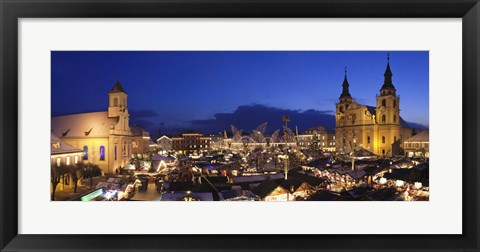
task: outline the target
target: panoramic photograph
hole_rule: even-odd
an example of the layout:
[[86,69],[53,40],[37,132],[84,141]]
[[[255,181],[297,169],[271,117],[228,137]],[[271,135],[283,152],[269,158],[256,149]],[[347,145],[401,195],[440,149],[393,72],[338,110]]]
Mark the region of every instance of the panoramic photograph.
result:
[[51,159],[50,201],[354,201],[429,201],[429,51],[51,51]]

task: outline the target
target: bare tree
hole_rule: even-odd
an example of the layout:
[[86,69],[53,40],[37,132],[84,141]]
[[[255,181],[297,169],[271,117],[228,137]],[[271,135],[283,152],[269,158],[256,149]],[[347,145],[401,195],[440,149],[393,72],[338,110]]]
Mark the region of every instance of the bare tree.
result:
[[55,199],[55,194],[57,185],[59,184],[64,175],[68,173],[68,167],[61,165],[60,166],[52,165],[51,168],[51,182],[52,186],[51,199],[53,202]]

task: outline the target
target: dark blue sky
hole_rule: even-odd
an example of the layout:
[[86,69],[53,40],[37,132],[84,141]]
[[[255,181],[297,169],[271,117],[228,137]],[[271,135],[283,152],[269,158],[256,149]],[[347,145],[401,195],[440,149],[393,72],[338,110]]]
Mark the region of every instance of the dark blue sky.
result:
[[[333,112],[340,93],[344,75],[344,67],[347,66],[351,95],[361,104],[375,105],[375,97],[383,83],[387,51],[367,52],[284,51],[177,51],[86,52],[75,52],[53,51],[52,56],[52,115],[97,111],[106,111],[108,105],[107,94],[118,79],[128,94],[128,105],[131,116],[131,123],[146,127],[155,137],[159,129],[166,133],[187,129],[201,130],[206,133],[229,130],[229,125],[233,124],[248,131],[264,121],[269,121],[268,132],[280,127],[282,113],[290,114],[292,128],[297,124],[300,131],[312,126],[323,124],[330,128],[334,127]],[[389,53],[394,84],[400,97],[401,115],[406,121],[428,126],[429,118],[429,63],[428,52],[423,51],[407,52],[394,52]]]

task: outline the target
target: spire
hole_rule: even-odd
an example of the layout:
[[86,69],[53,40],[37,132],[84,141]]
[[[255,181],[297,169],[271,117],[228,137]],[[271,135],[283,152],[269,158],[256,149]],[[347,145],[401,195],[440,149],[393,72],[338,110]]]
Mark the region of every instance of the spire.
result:
[[384,75],[384,83],[381,88],[381,90],[387,89],[392,90],[396,90],[392,82],[392,77],[393,75],[391,71],[389,62],[390,58],[390,54],[388,52],[387,55],[387,66]]
[[344,98],[347,97],[351,98],[351,96],[349,92],[349,84],[347,78],[347,67],[345,67],[345,73],[344,80],[342,86],[343,88],[340,98]]
[[122,92],[126,94],[126,93],[119,81],[117,80],[116,84],[113,87],[109,93],[117,93]]

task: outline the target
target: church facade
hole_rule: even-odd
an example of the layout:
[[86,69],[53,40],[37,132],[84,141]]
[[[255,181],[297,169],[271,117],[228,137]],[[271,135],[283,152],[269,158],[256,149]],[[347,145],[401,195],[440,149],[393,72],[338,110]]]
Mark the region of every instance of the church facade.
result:
[[97,164],[102,169],[103,173],[114,173],[118,168],[127,166],[132,154],[132,133],[129,124],[129,115],[127,105],[127,94],[119,82],[117,82],[108,94],[108,111],[75,114],[52,117],[51,122],[51,126],[52,134],[57,136],[66,143],[82,151],[81,162]]
[[380,94],[376,96],[376,102],[375,107],[357,103],[355,99],[349,94],[349,85],[346,72],[342,86],[343,90],[336,105],[336,125],[335,129],[336,143],[336,151],[340,153],[349,153],[356,148],[360,147],[373,153],[380,156],[388,156],[401,155],[404,141],[412,136],[413,131],[404,120],[400,117],[400,97],[395,93],[397,91],[392,82],[392,73],[388,59],[387,66],[384,75],[384,83],[380,90]]

